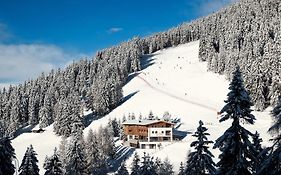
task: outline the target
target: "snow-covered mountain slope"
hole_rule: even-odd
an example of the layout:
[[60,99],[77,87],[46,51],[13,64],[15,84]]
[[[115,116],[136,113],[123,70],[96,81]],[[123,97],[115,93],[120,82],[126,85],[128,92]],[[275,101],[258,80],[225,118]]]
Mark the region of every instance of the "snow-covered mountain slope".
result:
[[[223,106],[227,95],[229,82],[223,76],[208,72],[206,63],[198,62],[199,41],[194,42],[163,50],[157,52],[143,59],[149,66],[143,70],[131,76],[132,78],[123,88],[124,97],[128,98],[125,102],[103,118],[93,121],[84,131],[85,135],[90,128],[97,129],[101,125],[107,124],[109,118],[121,118],[125,115],[134,113],[138,117],[140,113],[143,116],[148,115],[149,111],[152,110],[154,115],[161,117],[166,110],[174,117],[181,118],[182,124],[179,129],[192,132],[197,128],[199,119],[203,121],[209,129],[210,136],[210,140],[216,140],[231,124],[229,121],[221,123],[218,122],[217,113]],[[52,154],[54,147],[58,147],[60,138],[56,136],[52,133],[52,125],[47,130],[47,131],[41,134],[25,133],[13,140],[13,145],[16,151],[17,156],[20,162],[28,145],[33,144],[35,150],[38,154],[41,175],[43,171],[42,167],[45,156]],[[161,159],[168,157],[174,165],[174,170],[178,171],[179,165],[181,161],[185,161],[186,155],[190,144],[193,139],[189,133],[182,141],[173,143],[159,150],[144,150]],[[261,136],[264,140],[264,144],[271,144],[267,141],[270,137],[266,132],[271,124],[271,119],[269,114],[270,108],[264,112],[254,112],[257,119],[255,125],[244,125],[248,130],[260,132]],[[212,150],[217,159],[219,152],[218,150]],[[129,167],[132,157],[127,162]],[[145,151],[143,150],[136,150],[139,152]]]
[[42,133],[24,133],[12,140],[12,146],[14,147],[17,159],[16,164],[16,168],[18,169],[20,165],[27,147],[29,147],[31,143],[32,144],[36,153],[38,154],[37,157],[39,162],[40,174],[44,174],[43,164],[46,156],[47,154],[48,156],[52,155],[55,147],[58,147],[61,139],[61,137],[56,136],[53,131],[53,125],[50,126],[44,129],[46,130],[46,131]]

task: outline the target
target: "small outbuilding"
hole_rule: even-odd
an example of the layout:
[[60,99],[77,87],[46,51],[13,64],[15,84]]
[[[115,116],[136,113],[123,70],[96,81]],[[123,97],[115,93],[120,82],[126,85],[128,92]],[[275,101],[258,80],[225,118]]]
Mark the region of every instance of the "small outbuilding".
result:
[[31,131],[34,133],[43,133],[45,130],[41,128],[39,129],[35,129]]

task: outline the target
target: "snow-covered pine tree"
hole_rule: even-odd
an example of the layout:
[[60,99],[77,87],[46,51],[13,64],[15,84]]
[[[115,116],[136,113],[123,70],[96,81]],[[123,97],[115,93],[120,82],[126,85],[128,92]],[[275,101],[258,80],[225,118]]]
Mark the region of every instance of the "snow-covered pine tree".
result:
[[4,123],[3,119],[0,119],[0,138],[3,138],[4,137],[6,132],[5,131],[6,126],[7,128],[5,121]]
[[196,131],[192,136],[196,138],[196,140],[192,142],[190,146],[194,147],[194,151],[189,153],[187,160],[185,169],[184,174],[191,175],[213,174],[215,174],[216,169],[215,168],[215,164],[212,159],[213,155],[208,149],[208,145],[214,142],[208,141],[207,136],[210,134],[205,131],[209,130],[207,128],[203,126],[203,122],[200,119],[199,124],[199,125]]
[[177,175],[184,175],[184,167],[183,162],[180,163],[179,174]]
[[[97,114],[101,116],[104,115],[117,106],[120,102],[123,96],[121,83],[118,78],[116,78],[105,76],[98,76],[100,77],[95,77],[94,82],[95,80],[94,85],[91,89],[92,89],[91,97],[92,95],[92,105],[93,111]],[[110,74],[113,76],[117,74],[117,70],[113,70],[115,69],[109,65],[108,67],[104,66],[101,71],[100,74],[102,75],[106,75]]]
[[[36,89],[34,88],[32,92],[32,94],[30,94],[29,103],[28,101],[29,107],[29,112],[28,110],[29,115],[29,119],[28,120],[30,121],[28,121],[30,125],[35,125],[37,124],[39,120],[38,121],[39,113],[39,108],[40,110],[39,101],[40,101],[38,93]],[[34,84],[35,87],[39,86],[37,85],[37,81],[35,81]]]
[[111,127],[114,133],[114,137],[119,137],[120,135],[120,124],[115,117],[113,120],[109,119],[108,126]]
[[[4,132],[4,136],[11,136],[9,135],[13,134],[13,130],[12,132],[9,128],[11,128],[10,125],[15,125],[13,121],[11,122],[10,123],[11,115],[11,102],[9,98],[11,93],[11,86],[7,91],[3,90],[3,105],[2,103],[3,108],[1,108],[2,112],[2,123],[4,127],[3,129],[5,129]],[[13,126],[12,128],[14,128]]]
[[262,143],[262,138],[260,138],[259,134],[256,130],[256,132],[253,136],[253,145],[254,149],[253,149],[255,153],[254,152],[255,157],[255,161],[252,162],[253,166],[252,164],[253,170],[253,174],[257,172],[260,168],[263,161],[266,159],[267,155],[267,149],[262,148],[261,141]]
[[265,95],[266,97],[264,90],[266,87],[264,80],[265,79],[262,73],[261,67],[260,65],[261,61],[259,60],[257,60],[256,67],[252,67],[251,81],[253,81],[253,83],[251,87],[255,92],[251,94],[251,100],[254,101],[255,101],[255,110],[262,111],[266,108],[267,105]]
[[69,97],[61,99],[57,104],[56,111],[56,116],[54,124],[54,130],[56,134],[66,136],[64,137],[69,137],[70,135],[74,135],[79,132],[80,134],[85,127],[83,121],[83,116],[81,110],[80,98],[79,97],[77,92],[73,92]]
[[273,118],[274,124],[269,128],[269,132],[272,133],[273,136],[275,136],[273,139],[273,141],[280,144],[281,140],[281,131],[280,133],[281,127],[281,96],[280,96],[277,104],[272,111],[271,114]]
[[[0,138],[2,138],[5,136],[7,125],[5,121],[4,123],[4,110],[5,106],[4,97],[4,91],[3,93],[0,89]],[[4,88],[3,90],[5,90]]]
[[274,145],[274,146],[269,148],[269,154],[267,158],[262,162],[262,166],[260,168],[257,172],[256,174],[259,175],[277,175],[281,174],[281,163],[280,156],[281,148],[280,143],[278,146]]
[[61,161],[62,163],[63,172],[65,173],[66,161],[66,157],[67,147],[68,143],[66,137],[62,137],[61,141],[60,142],[59,149],[58,153]]
[[39,113],[39,124],[40,128],[43,128],[48,126],[53,123],[54,119],[53,117],[53,113],[54,107],[52,103],[53,93],[52,95],[50,91],[47,91],[47,94],[45,96],[43,106],[40,108]]
[[116,175],[129,175],[128,171],[124,162],[123,162],[117,172]]
[[230,119],[234,120],[233,121],[231,127],[226,130],[222,136],[217,139],[214,148],[219,148],[222,153],[219,156],[220,160],[217,164],[218,168],[216,173],[219,175],[239,175],[241,174],[246,175],[251,174],[251,161],[254,156],[253,146],[249,140],[249,136],[254,135],[239,124],[242,121],[250,124],[254,124],[255,116],[251,114],[252,110],[250,108],[252,105],[250,98],[247,92],[244,87],[241,73],[238,66],[233,73],[233,77],[229,87],[230,91],[227,96],[226,104],[220,112],[221,116],[220,122]]
[[152,111],[152,109],[149,113],[148,118],[148,120],[155,120],[155,117]]
[[72,136],[71,140],[68,144],[66,155],[66,161],[65,174],[68,175],[85,175],[87,174],[86,170],[87,170],[85,154],[83,144],[82,146],[82,142],[83,142],[81,137],[78,137],[81,135],[74,135],[76,136]]
[[131,120],[135,120],[136,118],[135,114],[133,112],[131,115]]
[[127,120],[127,116],[126,118],[125,113],[122,118],[122,122],[128,121]]
[[275,71],[273,74],[272,83],[270,87],[270,91],[269,93],[271,94],[269,94],[271,102],[269,103],[272,104],[273,106],[277,105],[278,101],[278,96],[281,96],[280,93],[281,95],[281,77],[280,75],[281,67],[279,71]]
[[131,169],[131,175],[139,175],[140,173],[140,159],[138,154],[136,153],[135,152],[134,156]]
[[154,162],[156,174],[159,174],[161,170],[160,171],[161,168],[161,164],[162,166],[161,158],[160,160],[157,156]]
[[165,111],[162,118],[163,118],[164,121],[169,121],[167,122],[171,121],[171,114],[167,111]]
[[11,142],[9,138],[5,137],[6,138],[0,138],[0,175],[13,175],[15,171],[15,167],[12,162],[13,160],[13,159],[17,158],[15,156],[14,150],[15,151],[11,144]]
[[114,142],[113,133],[112,127],[108,127],[109,126],[102,128],[102,126],[99,130],[99,137],[101,146],[100,147],[102,154],[106,156],[107,158],[107,160],[113,159],[115,155],[115,150],[116,150]]
[[101,167],[106,167],[105,162],[106,161],[101,159],[105,156],[102,156],[101,154],[100,147],[98,137],[97,139],[97,134],[92,131],[92,129],[90,129],[87,136],[86,140],[85,149],[86,155],[87,169],[87,173],[89,174],[93,174],[91,173],[99,171],[99,169],[106,169]]
[[78,94],[78,93],[74,92],[70,98],[70,102],[69,102],[70,107],[69,116],[72,127],[71,128],[71,134],[74,135],[78,133],[82,133],[82,132],[85,127],[83,121],[83,117],[84,117],[82,112],[80,98]]
[[71,108],[66,99],[61,99],[57,104],[56,109],[56,116],[54,124],[54,132],[59,135],[61,135],[65,137],[69,137],[71,133],[72,128],[71,127],[71,122],[69,113],[70,113]]
[[46,170],[44,175],[63,175],[63,170],[62,163],[60,159],[59,155],[56,148],[54,150],[54,154],[50,157],[46,157],[45,161],[43,166],[45,170]]
[[157,175],[156,170],[156,165],[152,157],[149,156],[149,154],[146,154],[144,151],[144,156],[141,158],[143,159],[141,163],[140,170],[140,171],[139,175]]
[[[93,133],[93,136],[91,136],[91,132],[90,131],[88,137],[87,135],[86,146],[86,153],[87,155],[88,169],[93,172],[91,173],[97,175],[102,175],[107,173],[109,156],[109,153],[107,149],[111,148],[110,146],[108,147],[105,146],[107,143],[106,139],[108,138],[103,137],[103,129],[100,125],[100,127],[97,133]],[[113,153],[113,150],[109,151],[111,152],[112,151]]]
[[269,154],[267,158],[262,162],[262,166],[261,167],[258,171],[257,174],[260,175],[266,174],[267,175],[277,175],[281,174],[281,132],[280,134],[281,126],[281,98],[280,96],[279,101],[272,111],[271,114],[273,118],[274,122],[273,127],[272,125],[269,129],[269,131],[274,137],[272,140],[274,145],[268,148],[269,152]]
[[127,120],[132,120],[131,113],[129,113],[127,118],[129,119]]
[[122,124],[120,120],[119,119],[118,123],[120,127],[119,130],[119,138],[120,140],[124,140],[126,136],[124,132],[124,129]]
[[13,134],[15,133],[17,129],[21,127],[21,122],[20,105],[20,97],[21,99],[19,92],[18,93],[18,88],[13,88],[12,92],[11,93],[11,108],[10,115],[11,113],[9,120],[9,125],[8,132]]
[[37,155],[35,151],[34,150],[32,145],[29,146],[26,151],[21,164],[19,168],[19,175],[39,175],[39,169],[37,164],[38,162],[38,160],[36,156]]
[[52,113],[49,112],[50,107],[49,109],[48,106],[43,106],[39,111],[39,127],[42,128],[43,128],[50,125],[52,122],[53,124],[52,117]]
[[138,119],[141,120],[143,119],[143,117],[141,113],[140,112]]
[[163,162],[161,162],[159,167],[158,170],[157,174],[160,175],[174,175],[173,166],[168,159],[169,158],[165,158]]

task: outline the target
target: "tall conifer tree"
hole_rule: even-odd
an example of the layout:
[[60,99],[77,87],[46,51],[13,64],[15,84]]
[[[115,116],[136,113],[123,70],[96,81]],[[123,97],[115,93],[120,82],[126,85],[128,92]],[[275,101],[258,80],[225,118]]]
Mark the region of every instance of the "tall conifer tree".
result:
[[125,163],[122,163],[119,169],[118,170],[116,175],[129,175],[128,171],[125,165]]
[[66,156],[66,175],[86,175],[87,170],[86,161],[84,150],[82,143],[81,137],[78,135],[74,136],[71,137],[73,137],[67,149]]
[[198,139],[190,144],[191,147],[195,147],[195,151],[190,153],[188,156],[188,160],[187,161],[185,170],[185,174],[192,175],[212,174],[214,174],[216,169],[215,168],[215,164],[212,159],[213,155],[208,149],[208,145],[214,142],[208,141],[207,136],[210,134],[205,131],[209,130],[207,128],[203,126],[203,122],[200,119],[199,123],[199,128],[198,126],[197,131],[192,135]]
[[217,174],[222,175],[251,175],[251,160],[253,160],[254,156],[253,146],[249,140],[249,136],[252,136],[253,134],[242,126],[241,126],[240,122],[242,121],[250,124],[254,124],[255,116],[251,114],[252,110],[250,108],[252,105],[250,98],[247,91],[245,90],[241,73],[238,66],[233,73],[233,77],[229,87],[230,91],[227,96],[226,104],[220,112],[221,116],[220,122],[222,122],[229,119],[233,120],[231,126],[226,130],[222,136],[217,139],[214,148],[219,148],[222,153],[219,156],[220,160],[217,164],[218,168],[217,170]]
[[39,169],[37,164],[38,162],[38,160],[36,156],[37,155],[35,151],[34,150],[32,145],[29,146],[26,151],[21,164],[19,170],[19,175],[39,175]]
[[269,154],[265,161],[263,162],[261,167],[257,174],[260,175],[266,174],[269,175],[277,175],[281,174],[281,132],[280,134],[281,126],[281,98],[279,98],[279,101],[275,108],[273,109],[271,113],[274,121],[274,123],[272,127],[270,127],[269,132],[275,137],[271,140],[273,141],[273,146],[268,148],[269,150]]
[[140,159],[138,154],[136,153],[135,152],[134,156],[131,169],[131,175],[139,175],[140,173]]
[[63,175],[63,172],[62,163],[60,159],[59,155],[56,148],[55,147],[54,154],[50,157],[46,157],[45,161],[43,166],[46,171],[44,175]]
[[6,137],[7,138],[0,138],[0,175],[13,175],[15,171],[15,168],[13,164],[12,163],[13,159],[17,158],[15,157],[14,148],[12,147],[10,139]]

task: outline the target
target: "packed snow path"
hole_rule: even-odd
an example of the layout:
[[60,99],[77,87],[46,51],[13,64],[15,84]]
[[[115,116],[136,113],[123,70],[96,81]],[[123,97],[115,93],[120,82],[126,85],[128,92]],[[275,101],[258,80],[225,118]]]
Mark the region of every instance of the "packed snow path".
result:
[[167,95],[175,99],[185,102],[189,104],[195,105],[209,110],[214,111],[216,112],[217,110],[213,107],[208,106],[200,103],[188,100],[179,96],[177,96],[171,93],[158,88],[153,86],[154,85],[152,85],[144,78],[140,75],[136,76],[143,81],[151,88],[165,95]]

